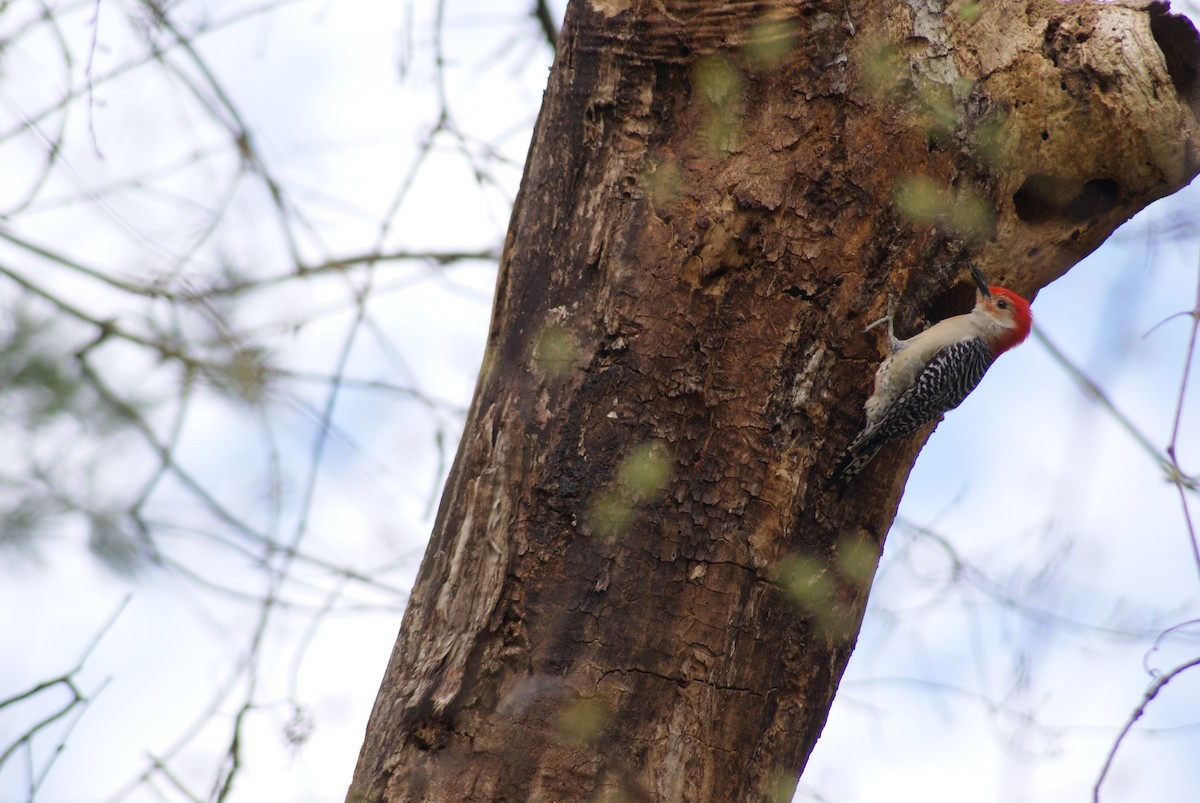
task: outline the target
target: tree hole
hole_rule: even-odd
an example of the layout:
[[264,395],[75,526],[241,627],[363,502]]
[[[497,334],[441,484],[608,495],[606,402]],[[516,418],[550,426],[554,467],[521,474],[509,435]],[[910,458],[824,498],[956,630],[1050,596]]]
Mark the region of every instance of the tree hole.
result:
[[1062,213],[1065,217],[1074,221],[1081,221],[1109,211],[1117,205],[1119,198],[1119,184],[1115,180],[1107,178],[1088,180],[1079,193],[1063,207]]
[[1060,182],[1050,176],[1043,174],[1035,174],[1026,178],[1019,189],[1013,195],[1014,208],[1019,219],[1028,223],[1041,223],[1052,219],[1057,215],[1058,209],[1056,198]]
[[1200,114],[1200,93],[1197,78],[1197,66],[1200,62],[1200,35],[1191,21],[1186,17],[1168,13],[1169,4],[1155,1],[1149,7],[1151,33],[1163,54],[1169,74],[1177,92],[1199,116]]

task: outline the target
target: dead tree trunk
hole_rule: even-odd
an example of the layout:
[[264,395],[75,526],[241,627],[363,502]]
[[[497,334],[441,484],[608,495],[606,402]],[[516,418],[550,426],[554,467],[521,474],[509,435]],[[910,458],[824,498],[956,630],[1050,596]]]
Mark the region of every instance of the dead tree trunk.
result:
[[503,256],[488,347],[465,432],[394,652],[375,705],[349,797],[353,801],[759,800],[788,797],[821,730],[858,630],[877,558],[922,437],[887,448],[840,500],[822,486],[838,455],[858,429],[883,335],[861,329],[884,312],[889,291],[899,298],[900,332],[969,307],[968,259],[996,281],[1028,295],[1060,275],[1139,208],[1187,183],[1198,170],[1196,31],[1162,4],[1021,2],[571,0]]

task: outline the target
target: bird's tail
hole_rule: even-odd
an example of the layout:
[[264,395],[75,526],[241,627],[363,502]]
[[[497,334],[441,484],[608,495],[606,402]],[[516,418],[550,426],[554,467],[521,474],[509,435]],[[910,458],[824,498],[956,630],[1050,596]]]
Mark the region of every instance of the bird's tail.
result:
[[852,442],[839,459],[835,469],[825,487],[827,488],[837,485],[841,486],[842,491],[863,469],[878,453],[886,441],[875,433],[864,432]]

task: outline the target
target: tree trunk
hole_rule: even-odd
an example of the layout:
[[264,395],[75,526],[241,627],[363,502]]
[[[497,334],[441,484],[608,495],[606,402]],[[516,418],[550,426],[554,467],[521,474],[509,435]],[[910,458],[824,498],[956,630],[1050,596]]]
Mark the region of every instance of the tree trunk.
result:
[[702,801],[788,799],[818,737],[858,631],[876,562],[922,436],[887,447],[841,497],[824,484],[839,454],[859,428],[884,335],[862,331],[897,296],[899,332],[970,307],[969,259],[994,281],[1029,295],[1063,273],[1134,212],[1188,182],[1198,169],[1196,29],[1160,4],[826,0],[819,2],[676,0],[571,0],[501,263],[488,347],[467,425],[397,643],[372,714],[349,797],[353,801],[630,800]]

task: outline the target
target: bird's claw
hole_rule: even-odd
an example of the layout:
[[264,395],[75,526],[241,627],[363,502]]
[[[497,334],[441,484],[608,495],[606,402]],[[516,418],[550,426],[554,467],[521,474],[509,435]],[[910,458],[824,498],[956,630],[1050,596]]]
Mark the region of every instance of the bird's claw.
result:
[[886,322],[889,328],[889,339],[892,339],[892,324],[895,308],[895,300],[893,295],[889,292],[888,299],[888,312],[885,316],[878,319],[866,326],[863,331],[865,333],[870,331],[880,325]]
[[906,342],[897,338],[894,333],[894,317],[896,305],[896,300],[894,295],[889,292],[888,299],[888,311],[887,315],[869,324],[864,330],[864,332],[869,331],[879,325],[886,322],[887,326],[888,340],[888,348],[889,354],[895,354],[906,346]]

